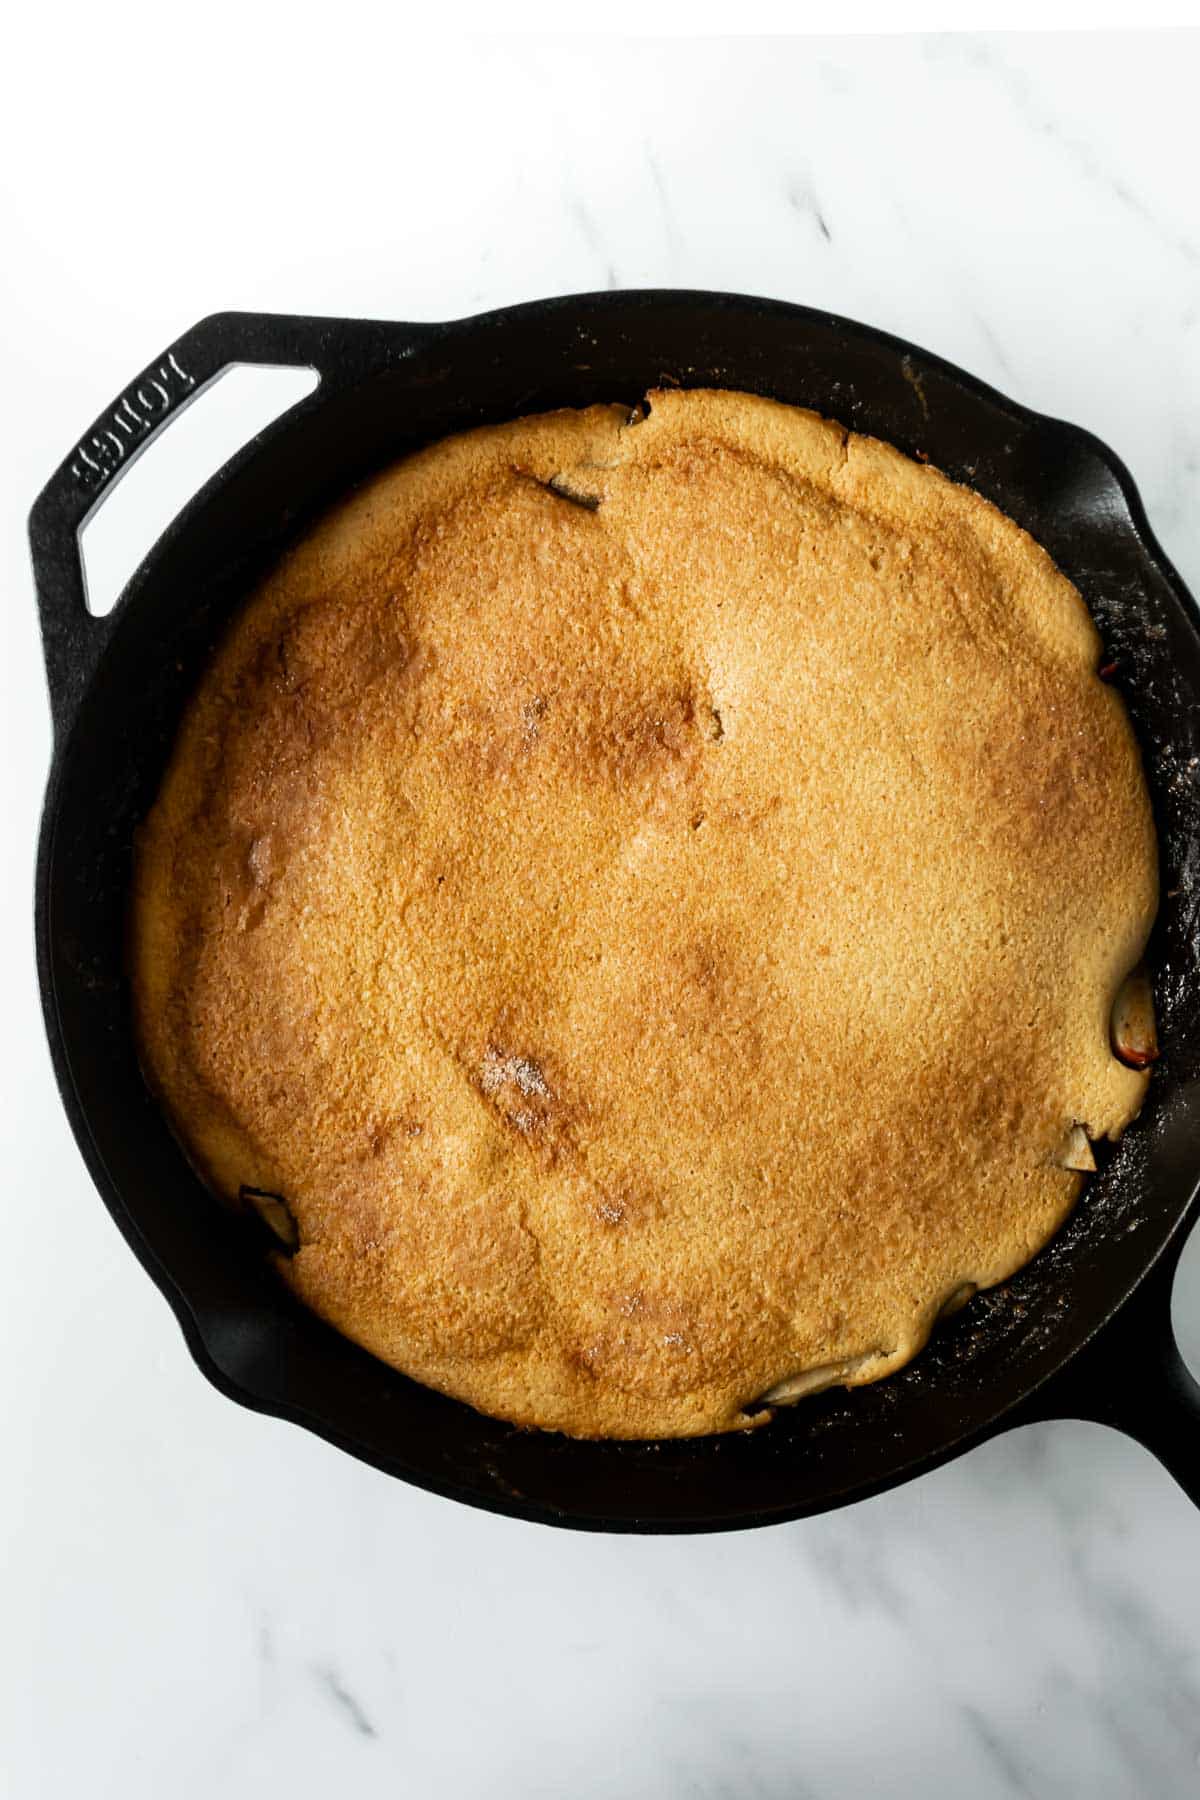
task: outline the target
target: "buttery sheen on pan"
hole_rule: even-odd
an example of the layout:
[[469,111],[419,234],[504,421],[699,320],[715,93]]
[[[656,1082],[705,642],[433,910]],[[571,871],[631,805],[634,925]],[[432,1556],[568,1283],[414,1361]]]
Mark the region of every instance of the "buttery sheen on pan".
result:
[[1011,1275],[1045,1243],[1073,1206],[1091,1138],[1117,1136],[1141,1106],[1147,1078],[1111,1052],[1113,998],[1141,955],[1156,907],[1156,840],[1138,753],[1120,697],[1096,675],[1101,645],[1079,594],[1027,534],[980,497],[883,445],[804,412],[738,393],[652,393],[646,416],[604,406],[519,420],[444,441],[390,468],[338,508],[289,554],[240,615],[193,701],[139,847],[131,935],[135,1002],[145,1067],[181,1138],[215,1187],[274,1226],[282,1276],[326,1320],[398,1369],[496,1416],[580,1435],[632,1437],[710,1433],[766,1420],[771,1399],[880,1378],[912,1358],[949,1301]]

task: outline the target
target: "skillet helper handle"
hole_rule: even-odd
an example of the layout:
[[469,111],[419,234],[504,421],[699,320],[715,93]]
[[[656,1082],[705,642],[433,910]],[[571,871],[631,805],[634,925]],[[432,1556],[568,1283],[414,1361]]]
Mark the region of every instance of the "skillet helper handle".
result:
[[1160,1258],[1132,1296],[1069,1364],[1034,1393],[1005,1423],[1022,1424],[1038,1420],[1077,1418],[1108,1425],[1134,1438],[1154,1454],[1195,1504],[1200,1508],[1200,1385],[1182,1359],[1171,1323],[1171,1299],[1175,1275],[1188,1234],[1188,1224],[1196,1221],[1198,1208],[1194,1202],[1187,1221],[1173,1236]]
[[340,376],[357,361],[353,339],[372,340],[377,362],[380,327],[354,322],[277,315],[230,312],[213,314],[197,323],[136,377],[82,437],[39,495],[29,518],[30,543],[55,735],[63,736],[73,720],[83,692],[98,663],[111,628],[111,617],[94,617],[88,612],[79,534],[86,521],[155,436],[228,367],[237,364],[290,365],[315,368],[324,383],[335,366]]

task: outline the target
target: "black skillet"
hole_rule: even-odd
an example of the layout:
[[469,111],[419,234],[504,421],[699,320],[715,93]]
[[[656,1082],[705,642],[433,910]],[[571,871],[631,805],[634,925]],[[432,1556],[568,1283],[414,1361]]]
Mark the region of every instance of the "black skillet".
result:
[[[296,1421],[376,1466],[437,1493],[532,1520],[591,1529],[668,1532],[746,1527],[815,1513],[887,1488],[1013,1425],[1073,1416],[1114,1424],[1148,1445],[1200,1505],[1200,1389],[1179,1359],[1168,1311],[1173,1272],[1198,1201],[1200,1118],[1200,614],[1152,536],[1133,482],[1115,455],[1084,431],[1023,409],[942,360],[875,330],[807,309],[740,296],[666,291],[567,297],[437,326],[224,313],[201,321],[143,373],[83,437],[33,507],[31,537],[55,735],[37,868],[36,943],[46,1024],[63,1102],[89,1168],[120,1229],[175,1311],[197,1363],[216,1387],[243,1404]],[[146,1091],[135,1056],[121,955],[133,830],[152,799],[185,701],[233,609],[284,543],[317,510],[379,464],[455,429],[553,407],[637,398],[661,384],[730,386],[805,405],[925,458],[984,493],[1029,529],[1080,587],[1099,625],[1143,747],[1161,839],[1164,901],[1151,950],[1163,1050],[1143,1115],[1104,1160],[1060,1237],[1004,1288],[977,1297],[905,1371],[876,1386],[812,1398],[757,1432],[689,1442],[592,1444],[512,1429],[408,1381],[353,1347],[290,1300],[265,1263],[259,1243],[196,1180]],[[88,615],[77,534],[85,520],[154,432],[228,365],[301,364],[319,372],[320,386],[210,480],[151,551],[107,619]]]

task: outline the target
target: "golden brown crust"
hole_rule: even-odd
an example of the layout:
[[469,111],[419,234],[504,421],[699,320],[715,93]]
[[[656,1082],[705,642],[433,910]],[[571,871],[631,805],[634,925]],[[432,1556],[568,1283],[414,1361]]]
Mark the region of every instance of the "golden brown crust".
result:
[[1099,641],[1077,592],[1026,534],[970,490],[812,415],[741,394],[656,393],[643,423],[612,407],[522,420],[439,443],[373,480],[293,550],[240,616],[193,703],[139,849],[133,919],[134,988],[145,1063],[183,1138],[221,1192],[249,1185],[286,1195],[302,1245],[281,1272],[313,1308],[386,1361],[493,1414],[583,1435],[672,1436],[744,1426],[753,1400],[800,1370],[870,1381],[908,1360],[955,1289],[1001,1281],[1046,1242],[1073,1204],[1080,1178],[1055,1163],[1073,1124],[1115,1136],[1141,1105],[1146,1080],[1110,1055],[1108,1013],[1119,981],[1141,954],[1156,905],[1155,837],[1137,750],[1119,697],[1095,677]]

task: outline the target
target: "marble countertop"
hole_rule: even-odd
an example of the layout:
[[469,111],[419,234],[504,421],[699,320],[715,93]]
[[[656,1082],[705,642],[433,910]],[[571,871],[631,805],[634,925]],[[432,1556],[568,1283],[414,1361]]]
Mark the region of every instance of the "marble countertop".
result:
[[[4,109],[0,228],[12,280],[0,300],[7,427],[2,439],[3,782],[11,879],[2,886],[5,1236],[0,1272],[6,1468],[0,1494],[4,1674],[0,1687],[0,1794],[19,1800],[261,1800],[262,1795],[438,1796],[836,1800],[840,1797],[1191,1796],[1200,1791],[1200,1517],[1146,1452],[1099,1427],[1058,1423],[1009,1435],[909,1487],[817,1521],[738,1536],[672,1540],[584,1538],[484,1516],[406,1489],[287,1425],[239,1411],[200,1379],[164,1303],[133,1261],[92,1190],[62,1119],[43,1046],[29,943],[30,852],[49,741],[22,530],[32,493],[99,407],[190,320],[222,306],[434,319],[551,292],[619,285],[697,285],[771,294],[858,316],[926,344],[1031,405],[1092,427],[1128,460],[1168,554],[1200,591],[1200,243],[1193,120],[1200,35],[672,42],[525,39],[393,43],[344,61],[321,42],[272,61],[265,39],[197,49],[181,24],[148,46],[110,16],[81,24],[73,57],[54,63],[50,16],[31,22],[33,77]],[[1176,1285],[1177,1329],[1200,1370],[1200,1242]],[[129,106],[155,97],[153,154]],[[122,139],[96,113],[105,94],[130,128]]]

